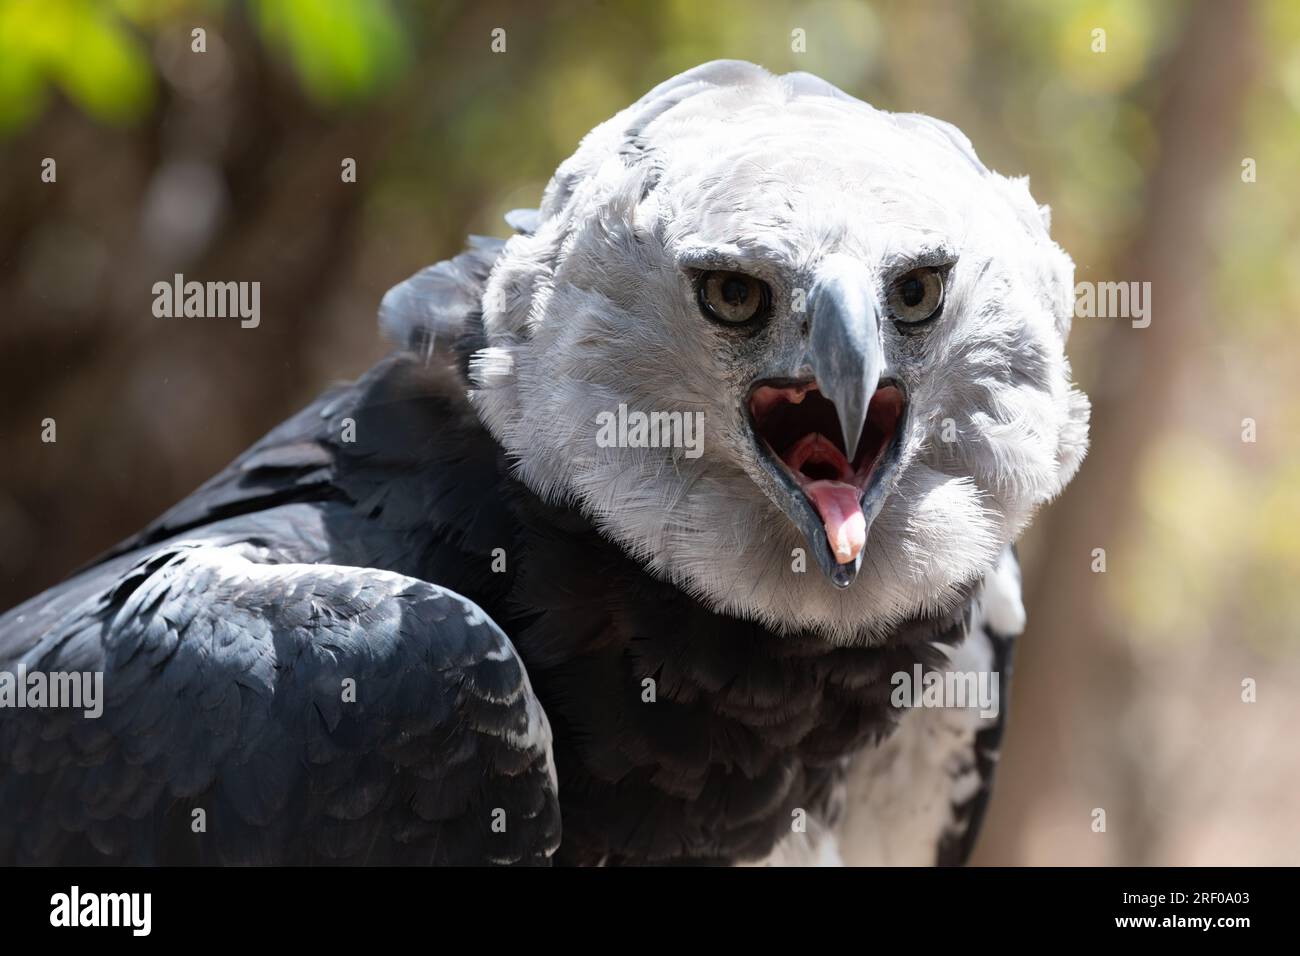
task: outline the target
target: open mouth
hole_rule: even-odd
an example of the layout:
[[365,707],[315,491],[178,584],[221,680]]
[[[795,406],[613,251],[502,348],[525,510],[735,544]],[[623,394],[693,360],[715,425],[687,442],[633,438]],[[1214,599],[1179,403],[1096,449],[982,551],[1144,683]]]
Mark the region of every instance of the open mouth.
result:
[[873,494],[894,460],[906,409],[906,398],[901,387],[893,382],[881,382],[872,397],[853,458],[849,461],[836,406],[821,393],[815,381],[759,382],[752,390],[747,404],[756,436],[780,465],[780,471],[800,490],[822,523],[828,547],[837,565],[856,563],[864,547],[870,522],[882,496]]

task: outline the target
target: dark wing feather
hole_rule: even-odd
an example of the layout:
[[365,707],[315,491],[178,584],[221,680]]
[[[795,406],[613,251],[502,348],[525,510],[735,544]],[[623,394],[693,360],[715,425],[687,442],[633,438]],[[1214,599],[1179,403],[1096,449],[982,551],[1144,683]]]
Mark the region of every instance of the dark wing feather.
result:
[[[511,643],[474,603],[442,588],[391,572],[325,564],[278,564],[276,549],[248,542],[248,526],[223,536],[220,523],[193,540],[172,541],[142,556],[119,557],[0,618],[0,671],[103,672],[103,714],[94,720],[73,709],[7,709],[0,720],[0,862],[271,863],[545,863],[558,845],[560,826],[548,724]],[[269,525],[274,511],[255,517]],[[302,525],[301,513],[284,519]]]

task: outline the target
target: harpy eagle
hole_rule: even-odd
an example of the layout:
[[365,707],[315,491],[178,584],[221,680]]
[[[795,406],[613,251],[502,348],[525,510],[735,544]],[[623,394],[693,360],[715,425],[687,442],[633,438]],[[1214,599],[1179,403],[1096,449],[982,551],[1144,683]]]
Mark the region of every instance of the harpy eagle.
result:
[[[966,858],[986,800],[1004,713],[898,695],[899,675],[983,674],[1006,681],[1011,643],[1024,621],[1012,541],[1074,473],[1086,449],[1088,408],[1065,358],[1073,269],[1023,182],[989,172],[958,129],[930,117],[879,111],[809,74],[772,75],[752,64],[719,60],[671,78],[591,132],[551,179],[538,210],[512,213],[510,240],[475,239],[465,253],[420,272],[386,295],[379,315],[397,350],[352,384],[336,388],[275,429],[179,505],[82,572],[0,617],[0,669],[13,696],[16,674],[103,674],[101,715],[54,705],[0,708],[0,862],[47,863],[950,863]],[[701,443],[598,439],[613,413],[703,422]]]

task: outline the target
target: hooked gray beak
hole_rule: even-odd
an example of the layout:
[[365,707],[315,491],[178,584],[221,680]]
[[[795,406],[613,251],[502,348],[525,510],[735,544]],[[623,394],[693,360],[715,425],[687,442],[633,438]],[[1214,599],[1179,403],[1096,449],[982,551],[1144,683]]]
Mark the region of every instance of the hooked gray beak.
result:
[[851,586],[860,571],[867,535],[891,488],[900,456],[900,438],[906,431],[907,403],[902,383],[887,377],[875,286],[867,267],[850,257],[838,253],[823,260],[808,300],[809,332],[801,374],[766,377],[752,385],[746,404],[761,460],[775,481],[770,495],[802,532],[823,572],[838,589]]
[[808,361],[820,390],[836,407],[848,461],[854,459],[869,407],[884,369],[884,359],[879,326],[880,319],[871,276],[860,262],[842,254],[834,254],[823,261],[816,284],[809,297],[811,312]]

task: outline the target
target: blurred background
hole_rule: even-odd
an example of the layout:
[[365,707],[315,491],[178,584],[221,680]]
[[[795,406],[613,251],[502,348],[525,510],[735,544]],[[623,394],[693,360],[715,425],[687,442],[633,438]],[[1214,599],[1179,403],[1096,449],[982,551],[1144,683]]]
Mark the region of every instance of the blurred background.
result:
[[[1112,318],[1076,318],[1070,346],[1077,379],[1094,400],[1093,449],[1073,487],[1043,514],[1021,545],[1030,622],[1013,681],[1009,740],[977,862],[992,864],[1300,864],[1300,393],[1300,5],[1289,0],[1130,2],[690,2],[422,3],[373,0],[0,0],[0,610],[44,589],[179,499],[334,379],[354,377],[385,352],[373,318],[383,291],[422,266],[457,253],[467,233],[505,235],[504,211],[535,204],[551,172],[589,128],[677,71],[720,56],[751,59],[775,71],[810,70],[883,109],[927,112],[961,126],[991,169],[1030,176],[1034,197],[1053,208],[1053,233],[1078,264],[1078,281],[1151,282],[1151,325]],[[179,271],[188,279],[261,281],[261,324],[153,318],[151,285]],[[357,182],[341,182],[342,159],[356,159]],[[56,420],[57,442],[41,442],[44,419]],[[41,181],[44,159],[56,160],[56,182]],[[206,53],[193,52],[193,29],[205,30]],[[504,29],[505,52],[492,52],[494,29]]]

